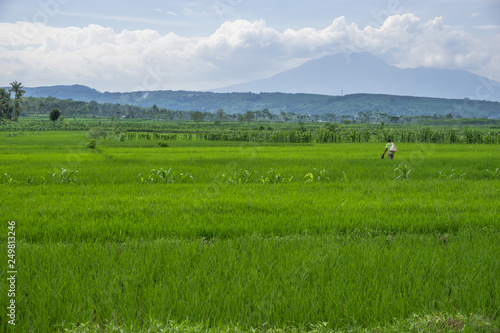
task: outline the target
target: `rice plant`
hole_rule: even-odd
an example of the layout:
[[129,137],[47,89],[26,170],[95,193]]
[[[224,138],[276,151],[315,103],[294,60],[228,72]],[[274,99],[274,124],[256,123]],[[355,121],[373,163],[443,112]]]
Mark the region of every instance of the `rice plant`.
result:
[[[252,142],[173,141],[168,154],[157,146],[157,138],[119,141],[101,140],[103,154],[94,154],[80,147],[86,141],[85,132],[57,132],[19,136],[0,141],[2,163],[0,212],[19,223],[16,233],[21,264],[16,302],[20,320],[15,328],[21,332],[280,332],[498,332],[500,294],[498,182],[500,158],[497,145],[477,145],[471,149],[465,144],[405,144],[407,153],[399,155],[401,165],[376,163],[373,156],[380,144],[343,143],[347,140],[364,141],[359,131],[346,132],[350,139],[335,132],[335,144],[259,144]],[[53,185],[53,165],[65,165],[55,177],[59,184],[81,175],[80,186]],[[437,169],[448,179],[450,175],[462,181],[436,181]],[[431,131],[423,134],[428,143],[442,138]],[[419,131],[406,130],[405,140],[413,141]],[[0,331],[9,331],[7,320],[0,320]],[[0,304],[8,304],[7,293],[0,293]],[[0,240],[0,247],[6,248],[7,236]],[[157,169],[166,162],[173,169]],[[222,182],[240,184],[242,186],[222,186]],[[288,133],[301,141],[300,133]],[[71,176],[70,170],[86,170]],[[328,172],[314,166],[328,166]]]

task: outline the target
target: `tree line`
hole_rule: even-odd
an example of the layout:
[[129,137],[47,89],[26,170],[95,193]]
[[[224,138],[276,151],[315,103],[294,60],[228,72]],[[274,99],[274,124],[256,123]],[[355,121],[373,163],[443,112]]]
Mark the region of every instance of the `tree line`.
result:
[[[4,88],[0,88],[0,119],[5,119],[10,120],[16,122],[21,114],[26,110],[31,110],[31,104],[24,102],[27,100],[22,98],[26,92],[21,82],[13,81],[10,85],[9,91]],[[56,122],[62,114],[60,109],[56,108],[52,108],[49,113],[49,118],[53,123],[55,127]],[[25,105],[26,103],[28,107],[24,110]],[[12,95],[15,97],[12,100]]]
[[[25,93],[23,89],[22,83],[17,81],[13,81],[10,85],[9,91],[4,88],[0,88],[0,117],[6,119],[17,121],[22,111],[23,102],[22,97]],[[11,98],[13,94],[13,99]]]
[[22,83],[15,81],[10,84],[10,89],[0,88],[0,119],[15,121],[21,116],[39,117],[48,115],[50,120],[55,123],[58,119],[62,119],[70,117],[124,119],[143,119],[168,121],[181,120],[190,120],[196,123],[211,122],[218,124],[225,122],[235,122],[246,123],[263,121],[300,122],[328,122],[344,124],[368,124],[372,123],[389,124],[408,124],[418,122],[435,123],[433,124],[448,123],[453,119],[457,125],[465,121],[460,115],[454,115],[450,112],[442,115],[396,115],[382,112],[377,109],[373,110],[360,111],[355,114],[342,114],[339,110],[321,114],[313,114],[293,112],[273,112],[266,108],[262,110],[248,110],[242,113],[227,113],[221,108],[214,112],[194,110],[175,110],[158,107],[156,104],[150,107],[144,107],[114,103],[99,103],[95,101],[86,102],[69,99],[60,99],[53,97],[22,97],[25,93]]

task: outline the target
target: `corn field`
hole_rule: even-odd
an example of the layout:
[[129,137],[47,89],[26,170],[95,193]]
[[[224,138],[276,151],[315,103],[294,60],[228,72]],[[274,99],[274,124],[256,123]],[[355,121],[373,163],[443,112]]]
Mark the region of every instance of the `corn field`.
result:
[[481,132],[477,130],[465,129],[461,131],[453,129],[444,130],[424,128],[419,130],[391,130],[369,131],[366,129],[351,129],[331,131],[327,130],[321,130],[305,132],[299,130],[277,131],[255,131],[233,132],[209,132],[197,134],[196,138],[199,140],[220,141],[266,142],[275,143],[327,143],[384,142],[390,139],[395,142],[416,143],[478,143],[487,144],[500,143],[500,132]]
[[395,142],[414,143],[462,143],[471,144],[475,143],[484,144],[496,144],[500,143],[500,132],[483,132],[476,130],[467,129],[461,130],[450,129],[446,130],[425,128],[418,130],[390,130],[370,131],[366,129],[352,129],[332,131],[326,130],[307,131],[295,130],[265,131],[242,131],[226,132],[222,131],[197,133],[149,133],[131,132],[124,134],[119,134],[118,141],[133,140],[187,140],[224,141],[274,143],[355,143],[384,142],[390,139]]

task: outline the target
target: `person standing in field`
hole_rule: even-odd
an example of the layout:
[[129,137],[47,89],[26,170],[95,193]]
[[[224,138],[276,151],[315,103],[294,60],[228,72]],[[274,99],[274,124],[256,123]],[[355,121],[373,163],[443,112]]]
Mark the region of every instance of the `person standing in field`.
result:
[[394,159],[394,154],[397,150],[397,149],[392,141],[389,139],[386,145],[386,147],[381,157],[383,159],[385,155],[386,152],[388,152],[387,156],[390,160]]

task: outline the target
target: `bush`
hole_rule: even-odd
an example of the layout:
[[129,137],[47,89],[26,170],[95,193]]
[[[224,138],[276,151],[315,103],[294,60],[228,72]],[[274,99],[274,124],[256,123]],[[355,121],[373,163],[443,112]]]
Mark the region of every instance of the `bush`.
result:
[[158,145],[161,147],[168,147],[168,146],[167,142],[163,141],[159,141],[161,142],[158,142]]
[[96,147],[97,141],[96,139],[93,139],[91,140],[87,143],[86,148],[93,149],[97,148]]

